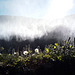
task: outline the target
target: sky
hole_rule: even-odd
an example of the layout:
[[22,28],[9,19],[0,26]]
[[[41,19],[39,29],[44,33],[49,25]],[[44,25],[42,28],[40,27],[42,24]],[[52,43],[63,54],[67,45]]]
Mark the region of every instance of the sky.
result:
[[75,14],[75,9],[74,11],[75,7],[75,1],[73,0],[0,0],[0,15],[5,15],[18,16],[22,16],[34,18],[50,19],[55,20],[53,19],[61,18],[68,15]]

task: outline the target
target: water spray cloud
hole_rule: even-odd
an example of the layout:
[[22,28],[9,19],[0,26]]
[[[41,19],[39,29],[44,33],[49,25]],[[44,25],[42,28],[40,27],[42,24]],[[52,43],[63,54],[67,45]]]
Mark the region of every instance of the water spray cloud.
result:
[[[59,25],[63,24],[61,25],[65,26],[64,25],[62,21],[60,21],[61,23],[53,21],[53,24],[50,22],[49,21],[64,17],[73,6],[73,0],[54,0],[50,1],[50,6],[49,4],[49,0],[45,1],[46,0],[9,0],[5,1],[1,1],[0,4],[1,4],[0,7],[1,5],[0,9],[4,10],[7,13],[5,14],[11,15],[13,16],[0,16],[0,36],[1,34],[0,39],[2,36],[6,38],[7,37],[11,36],[12,35],[19,35],[24,38],[25,37],[35,38],[36,37],[40,37],[47,33],[48,32],[49,32]],[[47,15],[43,18],[48,19],[50,20],[48,21],[44,20],[40,20],[36,19],[38,20],[32,18],[33,17],[37,18],[40,17],[44,16],[45,14]],[[31,17],[31,18],[32,19],[21,17],[14,17],[14,15],[18,16],[22,16]]]
[[44,18],[51,20],[62,18],[67,15],[69,11],[73,8],[73,4],[74,6],[73,0],[52,0],[49,7],[48,12]]

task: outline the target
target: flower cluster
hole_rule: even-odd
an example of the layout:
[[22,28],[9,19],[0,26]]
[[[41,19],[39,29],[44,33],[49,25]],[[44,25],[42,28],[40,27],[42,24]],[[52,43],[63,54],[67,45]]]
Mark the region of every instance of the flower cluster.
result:
[[[27,50],[23,49],[24,50],[20,53],[22,54],[19,56],[19,52],[18,52],[14,50],[15,51],[11,54],[12,53],[6,54],[4,54],[0,53],[0,62],[4,62],[1,64],[6,65],[14,66],[17,65],[18,62],[20,62],[25,66],[27,66],[31,68],[31,67],[34,68],[34,65],[37,65],[35,64],[40,65],[46,63],[47,62],[60,60],[58,61],[64,61],[65,56],[67,58],[72,57],[70,58],[75,58],[75,47],[73,47],[73,45],[68,41],[64,41],[61,47],[58,43],[56,43],[53,45],[51,44],[45,47],[46,48],[42,51],[41,52],[39,48],[36,48],[33,53],[30,49],[31,48],[25,49]],[[0,51],[4,50],[4,48],[0,48],[3,49]]]
[[35,53],[39,54],[39,49],[37,47],[35,50]]

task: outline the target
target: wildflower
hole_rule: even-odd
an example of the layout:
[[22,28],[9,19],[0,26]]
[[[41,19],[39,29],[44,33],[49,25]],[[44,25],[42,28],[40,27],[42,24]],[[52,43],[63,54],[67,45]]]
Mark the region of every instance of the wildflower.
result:
[[49,53],[49,49],[47,48],[46,47],[46,52]]
[[63,56],[57,56],[58,59],[61,60],[61,57]]
[[68,46],[71,48],[72,46],[73,45]]
[[64,48],[64,46],[61,47]]
[[59,58],[61,57],[57,56],[58,59],[61,59]]
[[59,44],[55,43],[55,47],[56,46]]
[[15,55],[18,53],[14,52],[14,56]]
[[69,41],[66,41],[66,45],[68,42]]
[[0,55],[2,55],[1,52]]
[[35,50],[36,51],[34,52],[39,54],[39,49],[37,47]]
[[23,54],[26,55],[28,54],[28,51],[24,51]]
[[54,46],[54,49],[56,49],[56,46]]
[[11,55],[9,52],[9,57]]

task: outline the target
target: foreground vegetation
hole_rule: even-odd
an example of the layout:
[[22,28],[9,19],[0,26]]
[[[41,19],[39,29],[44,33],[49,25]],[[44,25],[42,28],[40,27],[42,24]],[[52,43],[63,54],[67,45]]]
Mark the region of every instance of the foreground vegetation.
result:
[[[34,50],[35,51],[30,50],[30,47],[26,49],[27,48],[23,48],[23,50],[19,52],[19,50],[17,51],[13,50],[12,53],[7,54],[3,52],[4,50],[3,46],[2,48],[1,46],[0,51],[1,49],[0,53],[1,51],[0,56],[0,69],[2,69],[0,73],[8,74],[8,75],[13,73],[14,72],[15,72],[15,75],[16,75],[17,71],[19,74],[19,75],[25,72],[25,71],[29,71],[27,72],[31,71],[35,72],[37,70],[41,68],[41,66],[46,65],[47,67],[47,65],[51,67],[53,67],[54,64],[58,65],[56,64],[60,63],[58,64],[63,63],[69,64],[73,65],[71,64],[75,63],[75,48],[71,43],[69,39],[68,41],[64,41],[62,42],[62,46],[61,46],[57,43],[53,44],[55,45],[49,44],[51,45],[46,45],[44,50],[42,52],[39,46]],[[20,52],[20,56],[19,54]],[[13,72],[12,71],[13,69]]]

